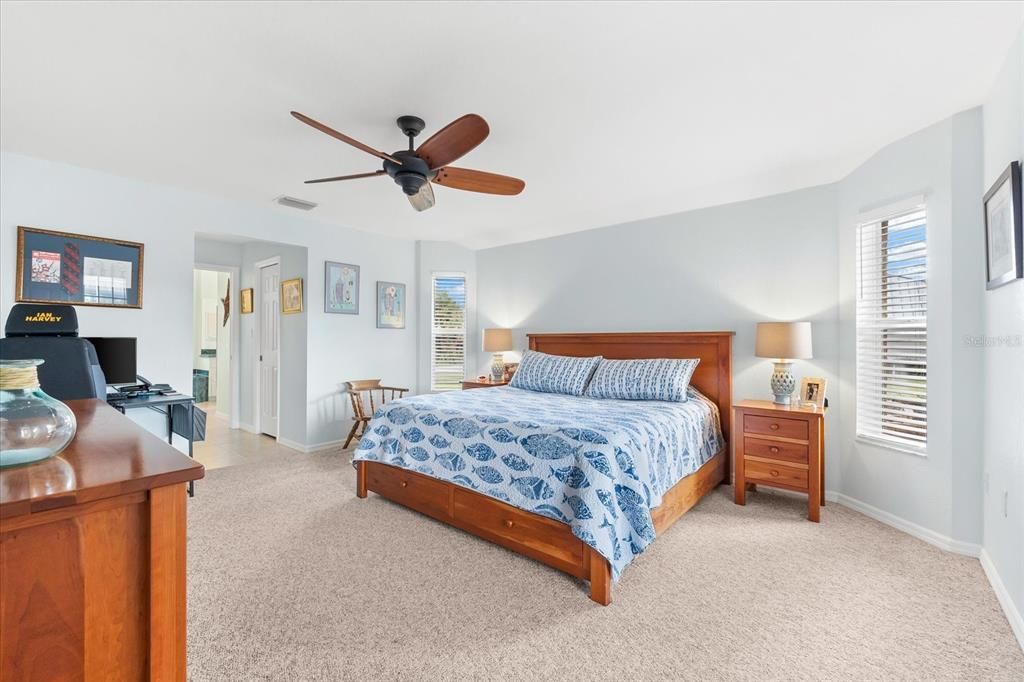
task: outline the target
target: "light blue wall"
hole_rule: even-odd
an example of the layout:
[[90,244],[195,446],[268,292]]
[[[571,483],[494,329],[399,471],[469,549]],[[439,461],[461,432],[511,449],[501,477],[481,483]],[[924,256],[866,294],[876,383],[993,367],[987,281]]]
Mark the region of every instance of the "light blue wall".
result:
[[[966,551],[981,542],[981,478],[980,461],[981,381],[977,354],[964,344],[963,337],[978,329],[984,280],[977,266],[983,236],[978,211],[981,134],[980,112],[976,109],[952,117],[887,146],[838,183],[837,228],[839,236],[840,382],[840,440],[841,492],[853,500],[917,525]],[[926,456],[907,453],[856,440],[856,301],[855,290],[856,230],[858,214],[917,195],[924,195],[928,218],[928,443]]]
[[[407,282],[410,301],[416,300],[415,243],[317,221],[304,214],[272,205],[268,197],[267,207],[239,203],[195,192],[125,178],[102,172],[5,152],[0,154],[0,253],[8,264],[16,247],[16,226],[25,225],[139,241],[145,243],[144,306],[141,310],[79,307],[82,335],[138,336],[139,340],[139,371],[152,379],[167,382],[179,388],[191,386],[192,284],[196,234],[218,233],[271,242],[285,241],[307,249],[305,290],[307,338],[302,389],[282,398],[300,406],[296,413],[307,422],[296,425],[303,447],[314,447],[343,438],[350,425],[338,383],[354,378],[381,376],[391,382],[416,385],[416,316],[410,313],[406,330],[376,330],[374,316],[375,280]],[[326,314],[323,307],[323,268],[326,259],[362,265],[361,313],[357,316]],[[14,279],[5,269],[0,280],[0,317],[5,318],[14,300]],[[149,426],[159,433],[164,424],[158,419]]]
[[[832,408],[827,417],[826,489],[919,527],[927,536],[960,551],[975,552],[982,538],[981,463],[981,357],[962,338],[980,329],[983,285],[980,267],[982,232],[978,208],[982,141],[981,111],[966,111],[886,147],[837,184],[477,252],[479,326],[507,326],[516,329],[519,348],[524,348],[529,331],[736,330],[734,350],[734,396],[767,397],[771,363],[753,356],[755,324],[762,320],[808,319],[813,322],[815,359],[795,364],[797,376],[825,376]],[[854,233],[858,213],[916,194],[925,194],[929,213],[929,384],[930,440],[926,458],[855,442]]]
[[[526,332],[579,331],[643,331],[734,330],[734,397],[770,398],[771,361],[753,357],[756,322],[767,320],[810,320],[813,324],[814,359],[795,363],[795,375],[826,377],[832,407],[826,419],[828,452],[837,452],[838,375],[837,244],[834,186],[822,186],[765,198],[485,250],[478,252],[478,326],[514,327],[520,350],[526,346]],[[840,467],[830,462],[826,468],[826,488],[836,489]]]
[[[984,349],[984,457],[985,479],[984,518],[984,550],[1005,587],[1007,595],[1014,605],[1018,638],[1024,646],[1024,489],[1024,345],[1019,341],[1024,334],[1024,281],[1019,280],[984,294],[984,336],[990,342]],[[984,128],[984,189],[989,188],[1012,160],[1024,161],[1024,35],[1023,31],[1018,37],[983,106]]]

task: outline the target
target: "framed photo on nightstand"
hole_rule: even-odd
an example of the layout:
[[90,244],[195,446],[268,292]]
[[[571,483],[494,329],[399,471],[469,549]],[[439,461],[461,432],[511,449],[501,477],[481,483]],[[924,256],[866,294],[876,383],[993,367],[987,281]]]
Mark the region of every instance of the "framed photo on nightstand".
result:
[[800,396],[800,404],[814,405],[819,408],[823,408],[825,399],[826,379],[817,377],[805,377],[801,379]]

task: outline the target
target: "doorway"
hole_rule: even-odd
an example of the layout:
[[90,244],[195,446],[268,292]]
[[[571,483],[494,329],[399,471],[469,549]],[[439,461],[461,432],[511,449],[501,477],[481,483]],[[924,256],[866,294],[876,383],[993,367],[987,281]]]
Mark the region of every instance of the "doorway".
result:
[[233,267],[197,264],[194,268],[193,337],[192,359],[193,369],[192,393],[198,406],[212,418],[222,421],[230,428],[239,428],[238,385],[238,269]]
[[261,433],[277,438],[279,429],[280,367],[280,263],[278,258],[256,263],[258,274],[258,300],[259,312],[258,319],[257,400],[258,428]]

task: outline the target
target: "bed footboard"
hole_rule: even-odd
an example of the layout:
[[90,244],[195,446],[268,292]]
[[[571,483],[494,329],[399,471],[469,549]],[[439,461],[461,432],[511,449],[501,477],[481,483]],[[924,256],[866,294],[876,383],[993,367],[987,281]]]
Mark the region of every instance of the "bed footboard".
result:
[[[366,498],[368,490],[397,503],[548,565],[590,583],[590,599],[602,605],[611,604],[611,567],[606,559],[575,536],[567,525],[521,509],[455,484],[397,467],[377,462],[357,461],[356,466],[356,497]],[[723,479],[728,449],[723,449],[692,475],[680,481],[664,496],[662,505],[653,512],[656,532],[660,534]]]

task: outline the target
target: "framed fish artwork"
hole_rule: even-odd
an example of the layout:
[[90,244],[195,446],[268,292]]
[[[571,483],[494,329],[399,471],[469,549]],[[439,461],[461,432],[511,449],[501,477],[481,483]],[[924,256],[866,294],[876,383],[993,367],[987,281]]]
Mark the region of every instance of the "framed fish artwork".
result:
[[377,328],[403,329],[406,325],[406,285],[402,283],[377,281]]
[[337,262],[325,261],[325,292],[324,297],[326,313],[359,315],[360,282],[360,266]]

